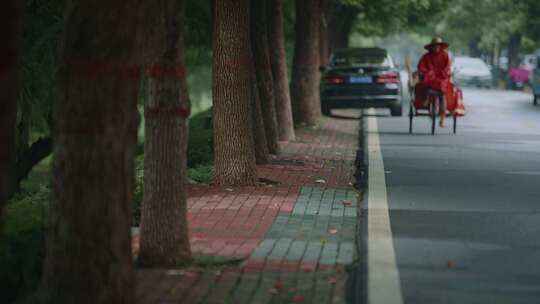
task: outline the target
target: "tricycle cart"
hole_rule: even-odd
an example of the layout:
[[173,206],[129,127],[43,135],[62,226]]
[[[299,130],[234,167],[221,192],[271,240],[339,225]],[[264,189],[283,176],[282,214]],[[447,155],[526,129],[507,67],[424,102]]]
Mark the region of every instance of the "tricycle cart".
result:
[[[413,121],[415,117],[426,116],[431,118],[431,134],[434,135],[436,130],[437,117],[439,116],[440,105],[443,104],[442,99],[443,97],[442,92],[424,87],[425,92],[420,93],[418,89],[419,84],[416,84],[410,87],[410,92],[411,98],[409,110],[409,133],[412,134],[413,130]],[[445,112],[446,117],[451,117],[453,121],[453,134],[456,134],[458,117],[464,115],[465,111],[463,103],[463,95],[461,89],[454,87],[451,83],[448,94],[446,94],[447,104],[447,108]]]

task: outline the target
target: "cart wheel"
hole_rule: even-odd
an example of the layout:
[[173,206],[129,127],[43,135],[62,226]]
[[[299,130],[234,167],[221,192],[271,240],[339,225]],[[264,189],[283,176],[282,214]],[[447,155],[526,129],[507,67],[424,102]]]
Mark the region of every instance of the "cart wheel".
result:
[[432,99],[430,105],[430,112],[432,123],[431,132],[433,136],[435,134],[436,122],[437,112],[437,108],[436,103],[437,105],[437,99]]
[[412,104],[409,109],[409,134],[412,134],[413,128],[413,111]]
[[457,128],[457,115],[454,115],[453,118],[453,134],[456,134]]

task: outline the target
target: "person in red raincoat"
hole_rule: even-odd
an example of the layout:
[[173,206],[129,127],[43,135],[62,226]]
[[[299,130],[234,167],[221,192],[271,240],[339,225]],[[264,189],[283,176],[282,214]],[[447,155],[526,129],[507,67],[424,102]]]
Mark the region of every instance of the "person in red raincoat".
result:
[[419,95],[424,96],[427,89],[433,89],[441,92],[443,96],[443,104],[438,108],[440,109],[439,114],[440,118],[439,123],[441,127],[444,127],[444,121],[446,116],[447,102],[447,96],[452,87],[450,82],[451,72],[451,60],[446,50],[449,45],[440,38],[434,38],[431,43],[423,47],[429,51],[422,56],[418,64],[418,70],[421,82],[417,86],[417,88]]

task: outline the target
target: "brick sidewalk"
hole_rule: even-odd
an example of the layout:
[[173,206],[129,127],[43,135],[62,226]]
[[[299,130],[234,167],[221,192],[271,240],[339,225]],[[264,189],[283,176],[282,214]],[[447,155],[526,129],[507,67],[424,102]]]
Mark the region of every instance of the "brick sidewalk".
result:
[[[258,187],[231,188],[221,188],[210,186],[192,186],[188,196],[188,216],[191,244],[194,255],[201,255],[210,260],[221,261],[231,259],[242,262],[233,265],[208,268],[167,269],[137,270],[137,300],[141,303],[344,303],[344,288],[346,277],[344,266],[352,262],[355,256],[355,238],[357,194],[353,188],[359,121],[351,118],[358,117],[358,112],[341,112],[346,118],[325,118],[320,128],[316,130],[305,129],[297,131],[297,141],[290,143],[282,143],[282,155],[273,158],[270,164],[258,167],[259,178],[265,182]],[[134,251],[138,249],[138,235],[134,236]]]

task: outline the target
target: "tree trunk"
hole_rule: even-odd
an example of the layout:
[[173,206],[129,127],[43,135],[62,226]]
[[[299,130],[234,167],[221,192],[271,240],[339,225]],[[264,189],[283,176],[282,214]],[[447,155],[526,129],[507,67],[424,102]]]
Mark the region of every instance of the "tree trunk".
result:
[[360,10],[356,7],[348,6],[341,3],[337,0],[328,0],[329,2],[327,10],[328,22],[328,40],[330,54],[334,50],[340,48],[347,48],[349,45],[349,37],[357,15]]
[[30,137],[30,105],[28,101],[24,101],[18,104],[18,110],[20,118],[17,125],[17,134],[16,139],[17,143],[16,154],[19,155],[28,149],[29,145]]
[[267,0],[251,0],[251,42],[253,59],[255,64],[255,68],[260,101],[265,127],[269,153],[274,154],[279,154],[278,133],[274,88],[274,84],[270,62],[269,53],[267,22]]
[[268,31],[270,66],[271,66],[275,92],[276,114],[279,139],[283,141],[293,141],[295,138],[295,134],[292,114],[287,67],[283,22],[283,5],[282,0],[268,0],[268,9],[267,13],[268,21]]
[[497,41],[494,46],[493,55],[493,66],[495,67],[500,68],[500,46],[498,41]]
[[321,0],[321,16],[319,30],[319,65],[327,65],[329,61],[329,48],[328,25],[330,4],[330,0]]
[[311,126],[316,126],[321,115],[319,91],[319,73],[318,69],[319,59],[319,50],[318,43],[319,35],[320,5],[320,0],[298,0],[296,3],[296,23],[295,28],[296,34],[295,53],[294,53],[291,91],[293,106],[293,112],[296,123]]
[[15,133],[17,112],[19,56],[19,41],[21,30],[22,4],[17,0],[8,0],[3,3],[0,15],[0,37],[2,37],[2,47],[0,47],[0,222],[1,219],[3,207],[13,192],[15,172],[16,150],[16,144]]
[[508,68],[516,67],[519,66],[520,61],[519,58],[519,54],[520,52],[522,35],[519,33],[515,33],[510,36],[510,38],[508,44]]
[[152,25],[147,36],[150,40],[148,55],[149,65],[147,69],[147,92],[145,102],[144,195],[141,213],[141,240],[138,261],[140,265],[170,267],[185,265],[191,262],[191,253],[188,235],[186,195],[187,173],[187,121],[190,110],[190,103],[185,75],[184,56],[184,42],[185,0],[161,0],[146,11],[146,17]]
[[140,22],[138,1],[80,0],[75,2],[68,2],[60,63],[57,75],[57,96],[54,114],[54,137],[53,186],[47,233],[47,247],[39,299],[43,303],[133,303],[133,274],[130,227],[131,223],[131,206],[133,202],[134,158],[138,120],[137,105],[140,77],[135,55],[137,34],[134,30]]
[[482,53],[482,52],[479,47],[479,45],[481,37],[479,36],[475,36],[470,39],[468,43],[469,50],[472,57],[480,57]]
[[252,66],[252,81],[251,79],[252,87],[252,113],[253,131],[255,150],[255,154],[256,164],[267,164],[269,161],[269,153],[264,122],[262,112],[259,95],[259,90],[257,84],[254,63]]
[[214,142],[215,146],[214,159],[215,172],[214,177],[214,183],[218,185],[240,186],[255,185],[257,179],[257,175],[255,163],[253,129],[252,131],[251,87],[252,61],[250,45],[250,21],[249,0],[214,0],[213,59],[213,78]]

